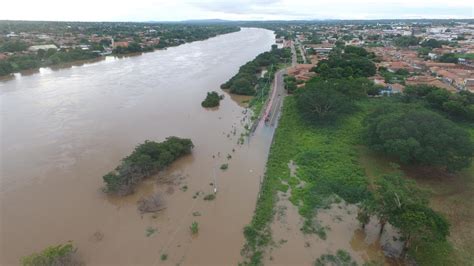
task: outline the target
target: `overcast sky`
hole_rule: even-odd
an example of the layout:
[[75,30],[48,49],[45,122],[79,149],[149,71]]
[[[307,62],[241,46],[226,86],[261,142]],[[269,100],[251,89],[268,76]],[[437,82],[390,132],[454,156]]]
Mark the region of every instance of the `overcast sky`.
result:
[[0,20],[8,19],[17,20],[115,21],[175,21],[193,19],[211,19],[215,18],[233,20],[269,20],[280,19],[284,20],[303,19],[354,19],[407,18],[474,18],[474,0],[349,0],[236,0],[232,1],[220,0],[136,0],[132,1],[87,0],[74,1],[62,0],[4,0],[0,5]]

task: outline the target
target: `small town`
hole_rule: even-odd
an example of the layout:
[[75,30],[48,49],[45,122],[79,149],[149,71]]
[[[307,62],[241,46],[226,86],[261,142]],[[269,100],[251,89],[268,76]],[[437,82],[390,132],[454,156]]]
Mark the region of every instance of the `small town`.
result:
[[348,45],[366,48],[369,52],[374,54],[378,74],[370,78],[377,84],[383,86],[383,92],[389,94],[402,92],[406,85],[426,84],[443,88],[451,92],[466,90],[474,92],[474,25],[464,22],[458,22],[433,25],[427,22],[407,23],[400,22],[398,23],[359,25],[327,25],[323,26],[295,25],[287,27],[271,27],[289,35],[279,37],[276,41],[289,47],[292,39],[297,46],[302,48],[298,61],[298,65],[288,72],[297,79],[305,81],[316,75],[312,69],[322,60],[326,59],[331,50],[339,45]]

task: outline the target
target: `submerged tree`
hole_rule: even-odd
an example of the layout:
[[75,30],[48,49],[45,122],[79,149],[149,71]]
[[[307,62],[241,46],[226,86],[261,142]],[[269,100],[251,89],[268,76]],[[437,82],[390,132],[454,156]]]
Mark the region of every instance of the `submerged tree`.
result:
[[411,248],[413,243],[427,242],[432,241],[445,241],[447,236],[449,235],[449,223],[443,216],[424,205],[420,204],[409,204],[398,210],[391,218],[390,222],[400,230],[404,238],[404,248],[401,256],[405,256],[407,251]]
[[381,235],[387,222],[389,222],[393,216],[398,214],[400,209],[407,205],[414,204],[419,204],[423,205],[428,203],[428,195],[426,191],[419,189],[414,181],[404,178],[398,174],[392,174],[390,175],[386,175],[381,177],[376,180],[374,186],[375,188],[370,199],[364,202],[363,207],[363,214],[365,211],[365,215],[374,215],[379,219],[380,227],[380,233]]
[[190,139],[183,139],[176,137],[168,137],[165,141],[160,143],[148,140],[144,143],[137,146],[132,154],[123,159],[121,164],[113,171],[103,176],[103,179],[106,185],[105,190],[108,193],[123,195],[131,194],[138,183],[145,178],[163,169],[169,165],[175,160],[181,156],[190,153],[194,146]]

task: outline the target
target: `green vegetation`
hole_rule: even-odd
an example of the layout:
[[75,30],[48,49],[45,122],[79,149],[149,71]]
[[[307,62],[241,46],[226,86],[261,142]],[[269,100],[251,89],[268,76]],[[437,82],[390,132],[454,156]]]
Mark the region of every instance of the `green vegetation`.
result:
[[352,258],[348,252],[343,250],[337,250],[336,255],[330,254],[325,254],[316,260],[314,265],[317,266],[357,266],[357,264]]
[[447,42],[440,41],[435,39],[429,39],[424,41],[420,44],[422,47],[426,47],[432,49],[437,48],[441,48],[443,44],[447,44]]
[[354,77],[354,78],[361,77],[367,77],[375,75],[376,71],[375,64],[370,60],[375,56],[367,52],[362,48],[351,46],[346,46],[343,53],[341,49],[333,49],[327,59],[319,61],[317,66],[315,67],[315,71],[320,74],[321,77],[326,78],[338,78],[336,79]]
[[[291,202],[299,207],[299,212],[305,219],[303,231],[309,233],[317,233],[321,231],[321,227],[313,219],[317,209],[328,206],[333,195],[337,195],[350,203],[356,203],[368,197],[367,181],[362,169],[357,163],[357,153],[354,148],[355,144],[359,143],[362,130],[361,122],[363,117],[361,112],[357,112],[344,118],[339,122],[333,125],[325,127],[316,127],[309,123],[305,122],[299,113],[296,99],[292,95],[285,99],[282,116],[275,134],[274,141],[270,151],[267,167],[260,195],[252,222],[244,230],[246,241],[243,251],[249,259],[248,263],[252,265],[260,264],[265,246],[272,240],[268,225],[272,220],[274,213],[273,209],[276,201],[275,197],[277,190],[286,191],[289,185],[292,189]],[[297,177],[290,177],[290,172],[287,164],[292,159],[298,166]],[[306,182],[305,186],[298,186],[302,181]],[[281,181],[285,181],[286,185]]]
[[474,60],[474,53],[469,53],[465,54],[455,54],[455,57],[460,58],[468,59],[470,60]]
[[82,60],[86,60],[96,58],[100,55],[90,51],[84,51],[79,48],[66,51],[61,50],[57,51],[54,49],[50,49],[46,51],[42,50],[39,50],[36,55],[16,55],[9,57],[6,60],[0,61],[0,76],[24,70],[32,69],[54,65],[62,63],[66,63],[74,61]]
[[24,51],[28,48],[28,44],[22,41],[13,40],[11,41],[7,41],[0,45],[0,52],[17,52]]
[[467,91],[462,91],[458,93],[451,93],[442,88],[426,85],[420,85],[416,86],[407,86],[405,89],[402,101],[410,103],[419,103],[430,109],[435,110],[443,114],[447,115],[452,119],[459,121],[474,121],[474,93]]
[[211,201],[215,199],[216,198],[215,194],[209,194],[205,196],[204,197],[203,199],[207,201]]
[[355,110],[355,100],[367,97],[367,95],[374,86],[372,82],[365,78],[345,79],[332,79],[324,80],[319,78],[315,78],[306,83],[304,89],[297,91],[296,96],[298,107],[302,116],[308,121],[310,121],[315,124],[334,122],[341,116]]
[[367,118],[365,122],[367,128],[365,132],[369,146],[375,150],[397,158],[404,164],[418,164],[445,167],[450,171],[460,170],[470,165],[472,156],[474,155],[474,145],[471,141],[468,133],[454,124],[454,123],[433,112],[403,104],[386,104],[380,106],[371,114]]
[[145,178],[161,170],[169,165],[174,161],[185,154],[189,154],[194,146],[190,139],[183,139],[176,137],[169,137],[163,142],[159,143],[152,141],[146,141],[136,147],[132,154],[123,159],[121,164],[113,171],[103,176],[103,179],[106,185],[105,192],[123,196],[132,193],[136,185]]
[[[20,71],[75,61],[95,58],[101,55],[95,51],[102,51],[106,48],[111,48],[111,38],[115,41],[128,41],[128,47],[115,47],[112,53],[117,54],[144,52],[180,45],[184,43],[207,39],[222,34],[239,31],[240,27],[233,25],[211,24],[156,23],[128,22],[62,22],[40,21],[0,21],[0,52],[12,52],[17,53],[4,60],[0,61],[0,76],[6,75]],[[71,37],[75,39],[65,44],[73,48],[62,49],[56,52],[54,48],[47,51],[39,50],[38,53],[18,54],[28,48],[27,43],[21,40],[11,40],[2,37],[12,31],[29,33],[33,35],[41,34],[48,35],[52,40],[45,40],[34,38],[34,45],[51,44],[64,37]],[[103,38],[96,42],[89,41],[92,35]],[[89,45],[89,50],[83,50],[75,45]],[[53,52],[57,55],[52,56]]]
[[438,58],[439,63],[440,62],[445,63],[458,63],[459,59],[456,55],[457,54],[451,53],[446,53],[442,55]]
[[[265,175],[254,216],[250,224],[244,228],[245,243],[242,252],[246,257],[245,264],[260,265],[267,245],[272,241],[270,225],[274,215],[277,191],[287,192],[291,187],[290,201],[297,207],[304,220],[302,232],[319,234],[324,240],[326,228],[315,219],[318,209],[327,207],[341,199],[350,204],[362,204],[357,218],[364,226],[373,215],[379,218],[382,233],[384,224],[389,223],[399,229],[406,247],[404,251],[414,258],[420,265],[447,265],[453,250],[446,239],[450,232],[449,221],[428,206],[428,194],[415,183],[398,174],[393,175],[393,168],[381,175],[374,175],[364,167],[370,163],[362,163],[360,151],[366,143],[386,148],[391,157],[375,152],[374,157],[402,164],[403,168],[415,163],[435,166],[427,167],[431,172],[447,174],[438,166],[444,166],[450,170],[457,170],[468,165],[473,154],[472,142],[461,127],[470,129],[470,138],[474,138],[474,134],[469,125],[454,123],[445,118],[446,113],[437,114],[424,107],[435,108],[426,97],[426,93],[421,96],[402,95],[393,97],[367,98],[376,88],[370,82],[354,81],[354,76],[343,80],[324,76],[308,81],[306,87],[285,99],[283,111],[270,152]],[[330,123],[324,123],[319,114],[320,106],[335,110]],[[296,176],[291,176],[287,163],[293,160],[298,167]],[[351,106],[351,111],[338,112],[339,105]],[[345,100],[331,105],[334,98]],[[350,53],[363,55],[362,51],[355,50]],[[431,102],[436,103],[439,98],[432,96]],[[463,99],[469,99],[469,95],[460,95]],[[429,252],[437,253],[429,259]],[[326,92],[334,97],[323,97]],[[434,256],[440,262],[433,264]],[[439,255],[435,248],[440,248]]]
[[191,224],[190,229],[192,235],[196,235],[199,231],[199,226],[197,222],[195,221]]
[[224,165],[223,163],[220,167],[221,170],[227,170],[228,169],[228,165],[226,162]]
[[405,84],[405,79],[411,74],[405,69],[399,69],[394,72],[391,72],[386,69],[387,68],[381,67],[379,69],[379,73],[384,77],[384,81],[387,83],[392,83],[390,84],[396,83]]
[[259,54],[256,58],[248,62],[244,65],[240,67],[239,72],[228,81],[220,86],[223,89],[229,89],[231,93],[245,95],[256,95],[256,90],[255,88],[259,81],[259,73],[264,69],[268,68],[273,65],[281,64],[285,62],[291,58],[291,51],[287,48],[285,49],[273,49],[270,51]]
[[168,255],[166,254],[162,254],[160,257],[160,258],[162,261],[166,261],[168,257]]
[[45,249],[39,253],[35,253],[31,255],[22,258],[20,263],[24,266],[39,266],[62,265],[79,265],[79,263],[74,256],[76,252],[76,247],[75,249],[72,243],[63,244],[55,246],[51,246]]
[[148,227],[146,230],[146,237],[150,237],[152,235],[156,232],[157,232],[157,229],[152,227]]
[[223,95],[220,96],[216,91],[211,91],[213,92],[207,92],[207,95],[204,101],[201,103],[202,107],[208,108],[215,107],[219,106],[221,100],[223,99]]
[[297,87],[297,81],[295,77],[291,76],[285,76],[284,78],[285,88],[289,94],[290,94],[296,91]]
[[413,36],[401,36],[394,39],[394,44],[399,47],[403,47],[414,46],[418,45],[420,40],[417,37]]

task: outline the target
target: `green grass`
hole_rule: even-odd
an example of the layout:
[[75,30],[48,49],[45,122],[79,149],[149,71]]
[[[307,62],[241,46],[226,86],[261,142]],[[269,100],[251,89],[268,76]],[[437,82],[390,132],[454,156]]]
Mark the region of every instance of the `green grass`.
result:
[[[271,240],[269,225],[273,217],[277,191],[286,191],[290,185],[292,189],[291,202],[299,207],[299,213],[306,219],[302,231],[309,233],[315,233],[323,237],[325,236],[320,227],[313,219],[318,208],[326,206],[331,196],[335,194],[347,201],[354,203],[363,199],[367,194],[367,179],[357,161],[358,155],[355,145],[360,142],[361,121],[364,115],[365,108],[361,107],[359,111],[345,118],[335,125],[330,126],[318,127],[305,124],[297,113],[295,100],[291,95],[285,99],[282,116],[274,137],[274,142],[271,148],[267,164],[267,169],[252,222],[244,230],[246,241],[242,253],[247,256],[247,264],[254,265],[261,264],[261,260],[265,247]],[[287,165],[291,159],[298,165],[297,178],[291,178],[289,169]],[[302,180],[307,184],[303,187],[298,186]]]
[[[343,118],[334,125],[326,126],[312,126],[303,122],[297,112],[295,100],[291,95],[285,98],[282,116],[274,137],[274,141],[270,150],[265,177],[261,188],[261,192],[252,221],[244,230],[246,242],[241,252],[246,258],[245,265],[261,265],[266,246],[272,241],[271,232],[269,228],[276,210],[277,191],[286,191],[291,187],[291,195],[290,200],[298,209],[305,222],[302,231],[306,233],[314,233],[324,237],[323,229],[314,219],[318,209],[326,207],[339,197],[350,203],[357,203],[366,197],[372,181],[379,176],[396,171],[404,171],[407,177],[416,179],[421,186],[430,188],[433,192],[431,207],[446,215],[452,226],[450,242],[436,242],[421,244],[410,253],[420,265],[468,265],[474,258],[470,251],[474,243],[474,223],[474,204],[472,200],[474,196],[474,167],[465,170],[450,178],[442,177],[434,177],[421,173],[415,174],[414,167],[410,168],[398,165],[396,160],[374,153],[363,145],[362,132],[363,128],[362,123],[364,117],[381,103],[391,99],[371,99],[359,102],[357,111]],[[290,171],[287,164],[292,160],[299,166],[295,177],[290,177]],[[469,130],[474,140],[474,126],[470,124],[460,124]],[[306,186],[300,185],[303,180]]]

